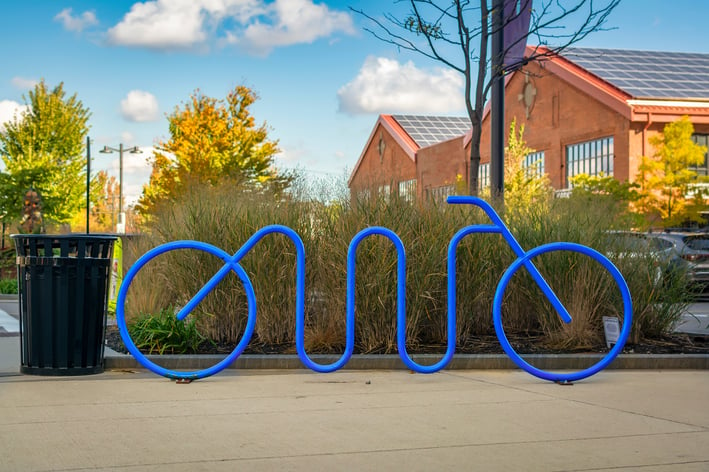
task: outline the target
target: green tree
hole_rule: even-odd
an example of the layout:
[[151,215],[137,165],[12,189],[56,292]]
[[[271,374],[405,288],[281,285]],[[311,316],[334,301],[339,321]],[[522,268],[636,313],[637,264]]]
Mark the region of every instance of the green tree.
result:
[[612,176],[601,174],[592,176],[585,174],[578,174],[571,178],[572,188],[572,193],[579,196],[586,195],[594,195],[602,197],[607,197],[616,201],[628,203],[635,201],[641,196],[637,189],[640,187],[638,183],[622,182]]
[[244,86],[238,86],[223,99],[214,99],[196,91],[182,108],[177,107],[168,118],[170,139],[159,144],[151,160],[152,171],[149,183],[143,190],[138,206],[140,213],[150,214],[162,203],[172,201],[185,193],[191,184],[214,186],[228,180],[258,187],[288,185],[289,178],[278,174],[274,167],[273,158],[278,151],[277,142],[269,140],[267,125],[257,126],[248,108],[257,100],[256,93]]
[[612,176],[601,174],[598,175],[579,174],[571,178],[572,190],[571,198],[580,201],[580,207],[587,206],[597,208],[604,208],[607,214],[617,215],[613,222],[616,228],[640,227],[645,224],[644,216],[635,212],[636,204],[641,196],[639,191],[640,185],[635,182],[621,182]]
[[649,141],[656,151],[652,157],[642,156],[637,180],[642,186],[641,206],[647,213],[655,212],[662,218],[665,227],[680,224],[689,219],[697,219],[696,211],[690,211],[687,196],[692,193],[692,185],[702,181],[691,167],[703,164],[706,147],[697,144],[691,139],[694,129],[689,117],[685,116],[680,119],[666,125],[662,135],[652,136]]
[[4,206],[1,210],[9,220],[18,219],[22,210],[22,198],[28,189],[33,188],[41,194],[44,218],[59,223],[68,223],[82,206],[85,189],[85,144],[90,113],[75,94],[67,97],[62,83],[50,90],[42,80],[24,99],[28,109],[26,113],[5,125],[5,130],[0,133],[0,155],[5,165],[5,172],[1,183],[5,196],[0,203]]

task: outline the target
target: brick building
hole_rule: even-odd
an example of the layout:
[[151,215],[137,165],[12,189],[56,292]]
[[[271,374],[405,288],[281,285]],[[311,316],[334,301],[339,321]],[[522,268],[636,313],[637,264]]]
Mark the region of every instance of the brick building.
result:
[[393,193],[411,199],[422,196],[444,185],[454,185],[458,174],[466,169],[466,160],[463,155],[465,136],[470,129],[470,122],[467,118],[457,117],[419,116],[403,115],[380,115],[349,180],[349,185],[352,192],[366,196],[377,194],[387,196]]
[[[507,77],[505,89],[505,134],[513,119],[525,126],[525,141],[535,152],[526,159],[548,174],[555,190],[568,189],[570,177],[580,173],[595,175],[602,172],[623,181],[636,179],[641,156],[654,154],[649,138],[662,132],[665,125],[687,115],[695,126],[695,141],[705,146],[709,140],[709,54],[699,54],[578,48],[569,51],[564,57],[558,56],[531,63]],[[397,115],[380,115],[349,180],[352,194],[398,194],[407,198],[415,194],[420,198],[441,197],[454,192],[456,181],[465,186],[468,174],[470,131],[459,132],[469,122],[464,118]],[[490,137],[489,114],[486,110],[482,126],[480,181],[489,182]],[[705,164],[696,169],[700,175],[709,175],[709,163],[705,157]]]

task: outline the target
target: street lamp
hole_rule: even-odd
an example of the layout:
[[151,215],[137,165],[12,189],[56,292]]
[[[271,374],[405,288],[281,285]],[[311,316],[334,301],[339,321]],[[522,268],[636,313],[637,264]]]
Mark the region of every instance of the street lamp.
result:
[[125,148],[121,142],[118,148],[116,148],[105,146],[98,152],[109,154],[115,152],[119,152],[119,201],[118,224],[118,228],[123,228],[123,230],[118,232],[125,232],[125,227],[124,216],[122,210],[123,184],[122,186],[123,176],[123,156],[124,150],[134,154],[141,153],[143,152],[136,146],[129,148]]
[[90,190],[91,166],[91,157],[90,146],[91,140],[87,135],[86,142],[86,157],[87,161],[86,168],[87,168],[86,173],[86,233],[89,234],[90,230]]

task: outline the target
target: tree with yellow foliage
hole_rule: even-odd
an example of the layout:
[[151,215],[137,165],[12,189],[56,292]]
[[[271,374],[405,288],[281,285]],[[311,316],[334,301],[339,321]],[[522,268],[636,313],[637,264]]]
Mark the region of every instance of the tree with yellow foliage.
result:
[[504,166],[505,176],[505,207],[508,217],[517,216],[523,218],[525,213],[532,208],[538,209],[546,207],[553,195],[552,188],[547,174],[540,172],[537,163],[533,163],[529,166],[525,165],[525,157],[536,151],[527,145],[524,136],[525,129],[524,125],[517,127],[516,119],[513,119],[510,126],[508,144],[505,150],[505,162]]
[[152,171],[149,183],[145,186],[137,207],[141,214],[150,214],[162,203],[173,201],[185,193],[191,185],[206,185],[213,186],[230,180],[240,184],[281,188],[287,186],[290,180],[288,176],[279,175],[274,167],[273,158],[278,151],[277,141],[268,140],[268,130],[266,124],[256,126],[254,117],[249,113],[249,108],[259,97],[246,86],[238,86],[223,99],[212,98],[196,91],[182,108],[178,107],[168,117],[170,139],[159,144],[151,160]]
[[[105,170],[101,170],[91,179],[90,194],[91,207],[90,210],[90,231],[96,233],[109,233],[114,231],[117,220],[118,209],[119,187],[117,179],[113,176],[109,176]],[[81,232],[85,230],[86,226],[86,210],[84,206],[75,214],[70,223],[72,231]]]
[[118,214],[119,184],[115,176],[109,176],[106,171],[100,171],[93,180],[91,188],[93,206],[90,213],[92,220],[92,227],[95,232],[113,232],[117,222]]
[[671,226],[683,223],[686,219],[693,219],[686,196],[692,193],[692,185],[700,182],[696,172],[690,168],[703,164],[706,147],[697,144],[691,139],[694,129],[689,117],[685,116],[677,121],[666,125],[662,135],[654,136],[649,139],[650,144],[656,149],[653,157],[643,156],[639,168],[639,172],[636,180],[642,185],[642,195],[639,206],[646,213],[656,212],[663,219],[664,226]]

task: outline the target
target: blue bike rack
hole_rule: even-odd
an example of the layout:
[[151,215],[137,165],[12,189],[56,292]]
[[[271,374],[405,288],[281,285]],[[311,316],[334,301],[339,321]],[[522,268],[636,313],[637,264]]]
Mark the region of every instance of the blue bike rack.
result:
[[[406,348],[406,256],[403,243],[396,233],[384,227],[370,227],[359,232],[351,241],[347,257],[346,342],[344,354],[337,361],[326,365],[315,363],[305,351],[305,249],[302,240],[293,229],[280,225],[272,225],[259,229],[233,256],[208,243],[193,241],[175,241],[158,246],[140,257],[127,273],[118,294],[116,318],[120,333],[127,348],[140,364],[158,375],[178,379],[197,379],[214,375],[230,365],[244,351],[253,334],[256,321],[256,299],[252,283],[239,261],[265,236],[275,233],[283,234],[293,242],[296,250],[296,327],[295,340],[297,353],[303,365],[316,372],[333,372],[345,366],[354,352],[355,328],[355,290],[356,252],[361,242],[368,237],[375,235],[383,236],[392,242],[397,252],[397,345],[400,358],[409,369],[421,373],[434,373],[446,367],[454,357],[456,340],[456,250],[463,238],[474,233],[500,233],[518,257],[500,279],[493,301],[493,321],[497,336],[505,352],[520,368],[542,379],[554,381],[573,381],[591,376],[608,366],[622,350],[629,335],[632,321],[632,302],[627,284],[616,267],[601,253],[585,246],[572,243],[551,243],[526,251],[520,245],[492,207],[481,198],[460,196],[447,198],[449,204],[468,204],[481,207],[493,224],[468,226],[457,232],[449,242],[447,267],[448,273],[447,348],[441,360],[431,365],[419,365],[408,355]],[[210,292],[233,270],[244,285],[248,304],[248,317],[244,335],[233,351],[220,362],[206,369],[188,372],[169,370],[158,365],[141,353],[132,340],[127,328],[125,316],[125,303],[128,290],[136,275],[148,262],[162,254],[179,249],[201,250],[220,258],[225,264],[175,316],[181,321],[189,315]],[[552,251],[572,251],[591,257],[609,271],[620,289],[624,306],[623,326],[616,344],[599,362],[584,370],[571,373],[556,373],[540,370],[525,361],[511,346],[502,327],[502,307],[504,292],[514,274],[523,266],[530,274],[565,323],[571,322],[571,316],[533,263],[533,257]]]

